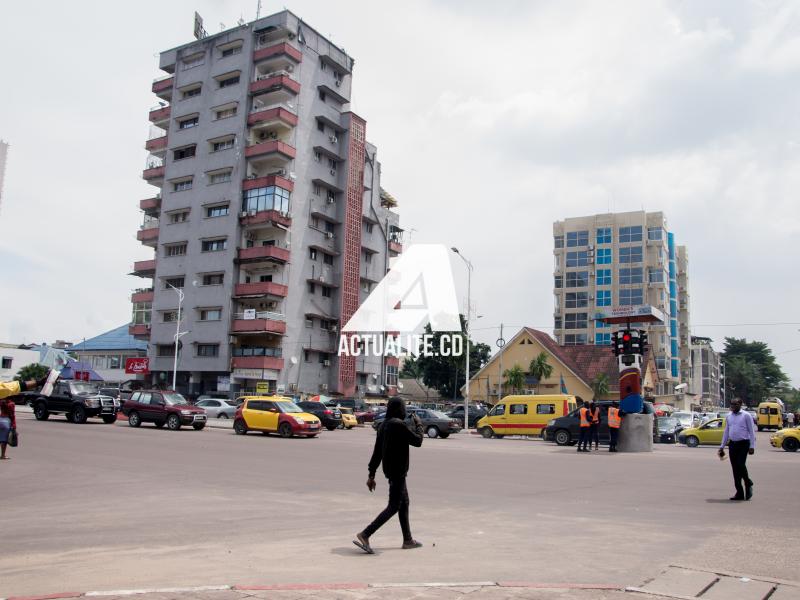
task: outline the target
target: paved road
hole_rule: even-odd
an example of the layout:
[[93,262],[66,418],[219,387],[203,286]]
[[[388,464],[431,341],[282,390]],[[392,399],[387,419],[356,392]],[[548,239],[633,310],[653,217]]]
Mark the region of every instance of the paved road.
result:
[[[424,549],[401,551],[399,526],[393,520],[372,539],[378,555],[361,555],[350,540],[386,503],[385,481],[372,496],[365,490],[366,465],[375,435],[370,428],[327,432],[317,439],[283,439],[252,434],[242,437],[224,429],[170,431],[93,423],[77,426],[56,417],[45,423],[20,415],[21,444],[0,467],[0,493],[3,549],[0,553],[0,596],[60,591],[227,584],[261,584],[311,582],[535,581],[639,585],[671,562],[794,580],[800,536],[782,533],[782,525],[795,523],[800,455],[770,449],[767,434],[759,434],[759,449],[750,462],[757,493],[752,503],[728,503],[731,490],[729,463],[720,463],[712,449],[658,446],[653,454],[580,454],[533,439],[487,440],[467,434],[429,441],[413,452],[410,480],[412,526]],[[727,545],[740,537],[724,530],[740,526],[747,550]]]

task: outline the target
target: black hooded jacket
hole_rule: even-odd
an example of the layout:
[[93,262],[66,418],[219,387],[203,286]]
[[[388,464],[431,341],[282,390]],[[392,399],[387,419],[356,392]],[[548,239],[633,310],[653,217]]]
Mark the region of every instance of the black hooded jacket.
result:
[[368,468],[370,477],[374,477],[379,465],[383,462],[383,471],[388,480],[406,477],[409,467],[409,444],[420,448],[423,438],[423,428],[421,424],[415,425],[413,432],[404,421],[406,414],[404,402],[398,398],[391,398],[387,404],[386,420],[379,427],[373,452]]

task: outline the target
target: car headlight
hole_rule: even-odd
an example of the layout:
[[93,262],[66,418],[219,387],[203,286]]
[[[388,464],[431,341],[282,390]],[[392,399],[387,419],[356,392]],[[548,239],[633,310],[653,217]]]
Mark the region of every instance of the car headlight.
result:
[[302,425],[305,424],[305,420],[302,418],[298,417],[294,417],[294,418],[297,423],[298,424]]
[[555,425],[555,419],[550,419],[547,424],[548,426],[552,426]]
[[192,413],[192,411],[190,410],[182,410],[181,409],[180,414],[185,415],[191,415]]
[[88,398],[84,400],[84,402],[86,406],[91,408],[95,408],[100,406],[100,402],[99,399],[95,398]]
[[119,407],[121,404],[119,400],[118,399],[114,399],[114,405],[115,407]]

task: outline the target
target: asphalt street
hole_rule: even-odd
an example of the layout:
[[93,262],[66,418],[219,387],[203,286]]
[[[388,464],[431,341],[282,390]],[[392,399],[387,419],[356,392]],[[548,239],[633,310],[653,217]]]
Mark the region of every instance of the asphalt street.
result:
[[795,526],[799,456],[770,448],[767,433],[759,434],[758,449],[748,462],[756,486],[752,502],[732,503],[726,499],[733,494],[729,462],[720,463],[713,448],[658,445],[652,454],[576,453],[575,449],[523,438],[490,439],[464,433],[445,440],[426,438],[421,449],[412,449],[410,485],[412,531],[425,545],[421,550],[401,550],[400,526],[393,519],[372,538],[377,555],[363,555],[350,541],[385,505],[388,486],[380,475],[377,492],[371,495],[364,484],[375,432],[370,428],[324,432],[318,439],[286,439],[258,434],[238,436],[228,429],[170,431],[94,422],[75,426],[56,416],[43,423],[22,412],[18,417],[21,443],[0,466],[0,528],[3,544],[0,554],[0,597],[71,590],[101,590],[225,584],[248,585],[329,582],[430,582],[522,581],[638,585],[669,564],[677,563],[792,580],[800,580],[794,560],[800,548]]

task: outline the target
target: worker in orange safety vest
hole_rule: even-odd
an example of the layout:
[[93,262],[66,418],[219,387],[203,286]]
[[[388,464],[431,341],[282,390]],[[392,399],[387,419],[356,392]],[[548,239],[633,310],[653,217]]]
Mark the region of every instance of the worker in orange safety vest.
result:
[[590,431],[591,419],[588,406],[584,405],[579,409],[580,427],[579,432],[580,432],[577,452],[590,452],[588,446],[590,442]]
[[617,452],[617,445],[619,430],[622,419],[622,415],[617,402],[613,402],[611,406],[608,410],[608,422],[610,438],[609,452]]

